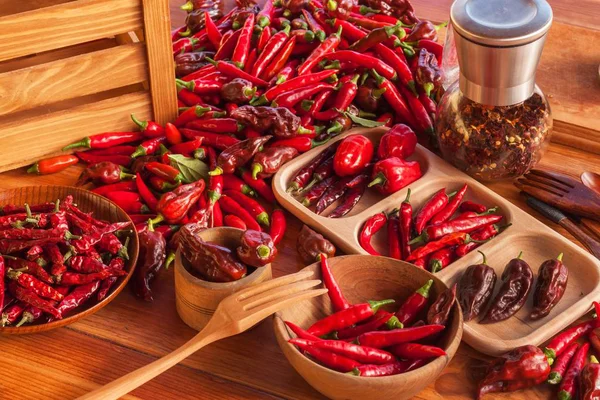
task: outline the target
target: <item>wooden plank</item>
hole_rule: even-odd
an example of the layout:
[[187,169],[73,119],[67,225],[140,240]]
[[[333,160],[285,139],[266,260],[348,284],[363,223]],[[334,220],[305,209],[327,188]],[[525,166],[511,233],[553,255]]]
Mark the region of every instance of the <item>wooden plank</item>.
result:
[[99,39],[138,29],[143,26],[141,0],[122,0],[118,1],[100,0],[80,0],[0,18],[0,61]]
[[117,88],[141,82],[147,79],[145,46],[141,44],[132,44],[75,56],[48,63],[14,71],[0,75],[0,115],[34,108],[48,104]]
[[128,114],[135,113],[139,118],[148,119],[151,115],[151,106],[150,97],[147,92],[138,92],[89,104],[85,104],[66,110],[34,118],[14,122],[0,127],[0,149],[11,149],[0,160],[0,171],[15,168],[26,165],[46,156],[59,153],[61,148],[70,143],[78,140],[85,136],[108,131],[128,131],[134,129]]
[[150,88],[153,100],[154,120],[162,124],[174,120],[177,116],[178,109],[177,104],[177,95],[174,77],[174,66],[172,52],[172,46],[170,30],[170,13],[168,0],[146,0],[143,2],[144,10],[145,31],[149,63],[150,81]]
[[567,146],[600,156],[600,131],[596,130],[592,130],[566,123],[556,119],[554,121],[552,142]]
[[20,13],[37,9],[56,5],[76,0],[30,0],[26,1],[4,0],[0,0],[0,15],[2,16]]

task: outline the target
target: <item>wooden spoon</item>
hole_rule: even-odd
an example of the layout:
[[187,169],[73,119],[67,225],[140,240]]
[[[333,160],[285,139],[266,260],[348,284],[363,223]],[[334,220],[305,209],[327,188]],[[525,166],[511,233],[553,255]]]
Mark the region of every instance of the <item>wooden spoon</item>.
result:
[[597,193],[600,194],[600,175],[596,173],[588,171],[581,173],[581,179],[583,184],[587,187],[593,190]]

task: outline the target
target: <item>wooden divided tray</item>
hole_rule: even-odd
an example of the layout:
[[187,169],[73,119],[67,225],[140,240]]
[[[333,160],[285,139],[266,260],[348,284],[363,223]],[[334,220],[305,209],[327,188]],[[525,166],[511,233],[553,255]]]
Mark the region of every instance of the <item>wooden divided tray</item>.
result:
[[[509,228],[477,249],[486,254],[489,265],[495,269],[498,277],[494,295],[500,287],[500,278],[507,262],[523,251],[523,259],[529,263],[537,279],[537,271],[544,260],[554,258],[560,253],[564,253],[563,260],[569,269],[569,281],[565,295],[548,316],[536,321],[530,319],[529,314],[532,308],[532,293],[530,292],[526,305],[514,316],[504,321],[492,324],[480,324],[474,320],[464,324],[464,340],[477,350],[490,355],[499,355],[518,346],[528,344],[539,345],[569,325],[590,309],[593,300],[600,296],[600,262],[582,249],[475,180],[455,168],[422,146],[418,146],[415,153],[410,159],[420,161],[423,175],[420,179],[398,192],[386,197],[371,189],[367,189],[364,196],[352,211],[344,217],[336,219],[326,217],[336,204],[332,205],[319,216],[307,208],[285,190],[295,173],[328,146],[352,134],[364,134],[376,144],[387,128],[357,128],[337,137],[330,144],[316,148],[291,161],[278,171],[273,180],[273,187],[277,200],[289,211],[309,226],[323,234],[347,254],[368,254],[359,244],[358,235],[364,222],[371,216],[382,211],[389,212],[399,207],[411,188],[411,203],[415,211],[439,189],[446,188],[448,193],[458,190],[465,182],[470,186],[464,200],[472,200],[491,207],[499,206],[498,214],[504,215],[502,225],[512,223]],[[468,266],[481,262],[481,256],[477,251],[473,251],[436,274],[447,284],[451,285],[458,281],[462,273]],[[373,237],[373,246],[385,255],[387,246],[385,228]]]

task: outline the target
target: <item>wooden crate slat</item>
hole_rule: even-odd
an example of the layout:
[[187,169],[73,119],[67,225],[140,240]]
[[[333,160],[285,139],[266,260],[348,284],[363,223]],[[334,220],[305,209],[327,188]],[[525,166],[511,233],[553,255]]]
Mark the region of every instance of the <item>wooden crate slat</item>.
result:
[[143,0],[145,27],[144,32],[146,36],[150,78],[150,89],[154,100],[153,102],[154,120],[162,124],[174,120],[177,116],[178,109],[177,104],[177,94],[174,76],[174,67],[172,55],[172,45],[170,35],[170,12],[168,0]]
[[80,0],[18,14],[0,17],[0,61],[10,59],[99,39],[118,34],[143,28],[143,16],[141,0]]
[[130,119],[129,114],[134,113],[141,119],[151,119],[152,111],[151,99],[148,92],[137,92],[93,103],[85,104],[66,110],[26,120],[18,121],[0,127],[0,149],[4,149],[0,158],[0,172],[27,165],[47,156],[60,153],[61,148],[86,136],[107,131],[133,131],[134,126]]
[[145,81],[147,77],[145,45],[140,43],[120,46],[108,49],[80,55],[6,73],[0,75],[0,115],[34,108],[61,101],[117,88]]

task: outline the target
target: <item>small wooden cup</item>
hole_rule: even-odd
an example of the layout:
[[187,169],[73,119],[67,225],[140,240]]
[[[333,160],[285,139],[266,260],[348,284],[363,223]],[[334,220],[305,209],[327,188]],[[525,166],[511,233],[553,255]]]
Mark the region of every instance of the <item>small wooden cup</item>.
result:
[[[436,340],[436,345],[444,349],[448,355],[436,358],[424,366],[409,372],[397,375],[381,377],[361,377],[334,371],[323,366],[306,357],[294,346],[287,341],[295,336],[283,322],[290,321],[304,328],[308,328],[316,321],[332,313],[331,303],[327,294],[300,302],[275,314],[274,319],[274,328],[277,341],[287,359],[296,371],[314,388],[331,399],[391,399],[398,400],[411,398],[426,387],[438,377],[453,357],[461,341],[463,320],[459,305],[455,301],[447,327]],[[432,304],[440,293],[447,289],[446,285],[434,275],[408,263],[390,258],[361,255],[350,255],[331,258],[330,263],[333,274],[348,301],[355,304],[371,300],[394,299],[397,303],[384,308],[389,311],[395,311],[401,303],[417,289],[430,279],[434,281],[430,293],[429,304]],[[319,262],[305,268],[315,272],[313,279],[321,279]]]
[[[208,323],[220,302],[229,295],[242,289],[262,282],[272,278],[271,263],[256,269],[244,278],[233,282],[219,283],[206,281],[193,276],[183,265],[181,253],[177,250],[174,269],[175,281],[176,307],[181,319],[189,326],[199,331]],[[241,243],[242,230],[228,227],[220,227],[203,230],[198,234],[202,240],[226,247],[234,251]]]

